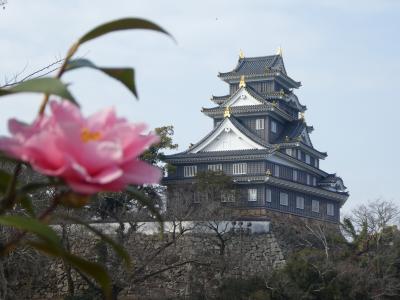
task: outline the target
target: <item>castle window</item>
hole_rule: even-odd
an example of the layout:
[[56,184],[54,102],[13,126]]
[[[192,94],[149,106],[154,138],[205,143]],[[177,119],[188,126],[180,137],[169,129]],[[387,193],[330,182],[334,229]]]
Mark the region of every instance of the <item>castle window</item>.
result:
[[317,184],[317,180],[315,176],[313,178],[313,186],[316,186]]
[[305,155],[306,163],[309,164],[310,164],[310,155],[308,154]]
[[274,176],[279,177],[280,175],[280,169],[279,165],[275,165],[274,170],[275,168],[275,172]]
[[300,196],[296,196],[296,208],[299,209],[304,209],[304,198]]
[[222,164],[215,164],[211,165],[208,165],[208,171],[214,171],[214,172],[218,171],[222,171]]
[[256,130],[260,130],[264,129],[264,119],[256,119]]
[[277,133],[277,123],[276,122],[272,120],[271,123],[271,132],[276,133]]
[[248,189],[248,201],[257,201],[257,189]]
[[280,192],[280,205],[288,206],[288,194],[286,193]]
[[327,206],[327,215],[332,216],[334,216],[334,205],[330,203],[328,203]]
[[312,200],[312,211],[318,213],[319,213],[319,201],[317,200]]
[[302,155],[302,151],[300,150],[297,151],[297,156],[298,160],[301,160]]
[[306,180],[308,186],[309,185],[311,184],[310,176],[308,173],[306,179],[307,177],[307,182]]
[[236,175],[243,174],[247,174],[247,163],[234,163],[233,166],[233,174]]
[[266,200],[267,202],[271,202],[272,200],[272,193],[271,189],[266,189]]
[[230,190],[232,191],[226,191],[222,192],[221,197],[221,201],[224,202],[235,202],[235,190]]
[[271,132],[276,133],[277,133],[277,123],[275,121],[271,121]]
[[314,165],[317,169],[318,167],[318,159],[315,159],[314,161]]
[[196,176],[197,172],[197,166],[195,165],[191,165],[193,166],[184,166],[184,177],[192,177]]
[[293,170],[293,181],[297,181],[298,179],[298,174],[297,170]]

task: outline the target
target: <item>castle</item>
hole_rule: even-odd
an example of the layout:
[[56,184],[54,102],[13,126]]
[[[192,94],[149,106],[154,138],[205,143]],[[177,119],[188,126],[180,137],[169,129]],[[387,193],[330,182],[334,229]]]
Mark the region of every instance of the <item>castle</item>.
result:
[[[217,105],[210,108],[203,108],[202,112],[213,120],[213,128],[206,136],[183,152],[167,156],[165,161],[174,166],[175,171],[168,174],[164,180],[165,185],[170,189],[179,184],[191,184],[195,179],[197,173],[203,171],[220,171],[232,177],[234,183],[240,194],[223,194],[220,201],[232,204],[239,209],[259,209],[288,214],[335,223],[340,221],[340,209],[349,196],[342,179],[334,174],[330,174],[319,168],[319,161],[327,157],[327,153],[317,150],[311,141],[310,135],[313,130],[312,126],[308,126],[303,116],[307,106],[301,104],[294,91],[302,85],[287,75],[281,50],[275,55],[256,57],[245,57],[241,51],[236,67],[231,71],[218,74],[218,77],[229,85],[229,94],[222,96],[214,96],[210,99]],[[198,199],[193,195],[194,202]],[[169,201],[175,201],[172,197]]]

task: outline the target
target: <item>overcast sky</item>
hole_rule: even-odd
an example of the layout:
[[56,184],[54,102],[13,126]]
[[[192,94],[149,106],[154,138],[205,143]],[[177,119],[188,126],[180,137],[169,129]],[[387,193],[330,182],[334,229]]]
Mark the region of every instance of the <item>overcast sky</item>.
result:
[[[124,32],[106,36],[83,46],[79,53],[99,65],[108,66],[130,66],[136,69],[140,100],[136,101],[125,88],[102,75],[89,70],[72,72],[64,78],[71,84],[71,90],[81,103],[85,113],[91,113],[103,107],[114,105],[119,113],[134,121],[146,121],[151,128],[172,124],[175,128],[175,139],[182,151],[192,142],[196,142],[212,128],[211,120],[200,112],[201,107],[209,107],[214,105],[209,99],[211,95],[227,94],[228,86],[216,77],[217,73],[232,70],[237,62],[239,50],[243,49],[245,56],[261,56],[274,54],[278,46],[282,46],[287,74],[304,85],[296,91],[302,104],[307,106],[306,121],[316,129],[310,136],[317,150],[328,152],[328,157],[320,166],[328,172],[335,172],[342,177],[351,195],[344,208],[345,213],[357,205],[378,198],[400,202],[399,175],[399,98],[397,94],[400,70],[400,0],[325,1],[320,0],[298,1],[236,1],[232,0],[174,1],[49,1],[33,1],[9,0],[5,10],[0,10],[0,81],[23,70],[26,74],[50,63],[63,56],[72,42],[89,29],[103,22],[122,17],[133,16],[147,18],[156,22],[173,34],[178,44],[160,34],[148,32]],[[22,120],[31,121],[36,114],[41,97],[33,95],[2,97],[2,111],[0,117],[0,134],[6,134],[6,120],[15,116]]]

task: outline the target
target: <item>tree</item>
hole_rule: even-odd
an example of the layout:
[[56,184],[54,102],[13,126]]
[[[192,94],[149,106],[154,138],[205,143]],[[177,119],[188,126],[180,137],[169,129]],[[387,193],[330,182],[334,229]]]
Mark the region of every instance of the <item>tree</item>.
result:
[[309,232],[316,237],[317,244],[310,243],[308,247],[295,252],[288,258],[286,265],[282,270],[277,270],[265,281],[269,291],[269,299],[398,299],[400,295],[400,232],[397,227],[392,225],[395,221],[399,207],[389,202],[378,200],[371,205],[363,205],[353,211],[352,215],[343,220],[342,227],[347,239],[338,239],[332,231],[321,231],[310,227]]

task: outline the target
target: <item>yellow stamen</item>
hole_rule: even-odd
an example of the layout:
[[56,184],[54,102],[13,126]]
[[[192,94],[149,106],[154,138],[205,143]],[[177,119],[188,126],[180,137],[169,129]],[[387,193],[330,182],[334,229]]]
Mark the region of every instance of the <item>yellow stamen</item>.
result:
[[92,132],[87,128],[83,128],[81,132],[81,140],[86,143],[90,141],[96,141],[102,138],[102,136],[101,132],[96,131]]

